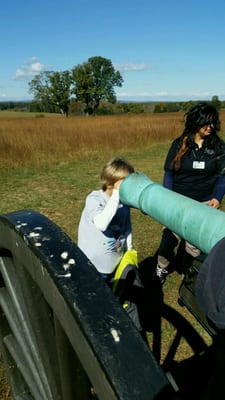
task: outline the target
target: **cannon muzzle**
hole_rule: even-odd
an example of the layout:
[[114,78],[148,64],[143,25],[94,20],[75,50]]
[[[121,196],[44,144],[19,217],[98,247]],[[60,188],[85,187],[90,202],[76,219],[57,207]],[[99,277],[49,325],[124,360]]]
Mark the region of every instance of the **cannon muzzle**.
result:
[[139,210],[153,218],[170,229],[202,251],[207,255],[217,242],[225,236],[225,213],[219,210],[213,208],[165,188],[161,185],[154,182],[142,173],[132,173],[123,181],[120,187],[120,198],[123,203]]

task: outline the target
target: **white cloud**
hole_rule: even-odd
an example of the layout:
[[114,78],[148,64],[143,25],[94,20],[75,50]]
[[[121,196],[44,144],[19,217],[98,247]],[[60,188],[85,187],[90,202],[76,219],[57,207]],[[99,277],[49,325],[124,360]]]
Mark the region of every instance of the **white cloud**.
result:
[[120,71],[123,72],[137,71],[141,71],[148,70],[152,68],[153,67],[147,64],[141,63],[143,64],[126,63],[124,64],[115,64],[114,67],[115,69]]
[[25,79],[29,79],[40,73],[49,69],[48,67],[41,63],[37,57],[33,57],[25,61],[23,66],[17,69],[15,73],[14,80]]
[[[116,94],[117,99],[120,101],[124,100],[125,101],[141,101],[139,102],[146,101],[178,101],[201,100],[205,100],[210,101],[213,95],[213,94],[209,92],[191,92],[187,93],[183,92],[171,92],[171,93],[165,90],[164,91],[154,92],[129,92],[131,93],[119,91]],[[225,95],[223,94],[218,94],[220,100],[224,100],[225,99]]]

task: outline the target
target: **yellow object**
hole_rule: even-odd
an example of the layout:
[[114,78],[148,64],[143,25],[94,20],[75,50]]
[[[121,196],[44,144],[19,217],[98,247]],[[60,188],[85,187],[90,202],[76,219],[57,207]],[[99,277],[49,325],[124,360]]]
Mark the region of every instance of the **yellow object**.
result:
[[114,277],[113,291],[115,292],[118,281],[120,278],[124,270],[127,266],[128,265],[132,265],[137,267],[138,269],[138,260],[137,251],[133,249],[132,250],[128,250],[126,251],[116,269],[116,271]]

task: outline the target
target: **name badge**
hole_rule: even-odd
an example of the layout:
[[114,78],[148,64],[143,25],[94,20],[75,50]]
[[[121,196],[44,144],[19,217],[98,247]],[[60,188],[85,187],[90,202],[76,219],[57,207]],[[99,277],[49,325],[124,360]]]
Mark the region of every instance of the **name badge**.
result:
[[205,162],[203,161],[193,161],[193,169],[205,169]]

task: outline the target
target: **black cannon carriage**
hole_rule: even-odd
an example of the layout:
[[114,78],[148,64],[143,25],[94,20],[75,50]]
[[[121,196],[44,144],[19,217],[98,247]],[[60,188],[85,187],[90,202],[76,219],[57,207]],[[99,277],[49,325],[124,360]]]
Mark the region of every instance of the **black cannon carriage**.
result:
[[[162,367],[157,362],[157,352],[160,352],[160,324],[155,331],[156,356],[150,352],[134,326],[119,305],[117,300],[79,249],[61,229],[44,216],[31,210],[25,210],[0,216],[0,260],[1,282],[0,294],[1,316],[1,350],[6,368],[13,398],[42,399],[92,399],[92,387],[94,387],[99,399],[140,399],[173,398],[173,391]],[[177,330],[177,336],[168,352],[164,366],[169,364],[174,357],[178,343],[178,336],[184,335],[196,352],[202,350],[205,345],[189,323],[174,310],[165,304],[161,315],[170,321]]]
[[25,210],[0,216],[0,265],[1,277],[0,298],[1,314],[0,318],[1,336],[1,349],[13,398],[21,399],[92,399],[92,385],[100,399],[151,399],[168,390],[168,380],[143,341],[138,332],[117,301],[115,297],[85,256],[66,234],[45,216],[31,210]]

